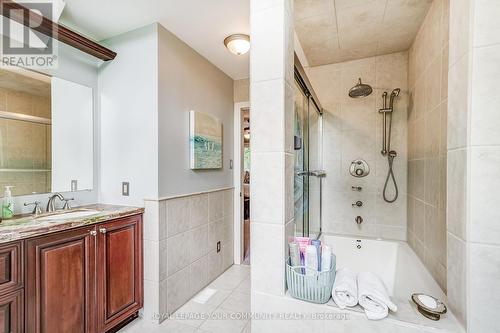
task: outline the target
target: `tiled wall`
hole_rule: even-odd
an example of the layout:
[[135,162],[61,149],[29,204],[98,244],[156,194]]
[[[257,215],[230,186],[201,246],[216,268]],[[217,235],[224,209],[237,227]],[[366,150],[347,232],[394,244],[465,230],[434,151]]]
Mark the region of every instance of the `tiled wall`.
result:
[[[42,171],[51,169],[51,127],[47,125],[7,119],[0,119],[0,188],[9,185],[16,186],[12,189],[13,195],[19,195],[50,192],[51,182],[51,171]],[[51,118],[51,105],[50,96],[40,96],[18,91],[0,88],[0,110],[10,112],[46,118]]]
[[[294,233],[294,202],[293,198],[294,162],[293,137],[294,83],[293,69],[294,55],[293,32],[293,0],[276,0],[272,1],[250,0],[250,21],[252,41],[252,49],[250,57],[252,143],[251,162],[252,174],[250,188],[252,201],[251,208],[251,274],[252,296],[251,309],[253,313],[261,312],[272,299],[270,295],[284,296],[286,291],[285,272],[286,245]],[[270,320],[253,320],[250,329],[254,332],[267,332],[276,328]]]
[[437,281],[442,289],[446,291],[446,193],[447,151],[448,69],[448,40],[449,0],[434,0],[420,29],[410,49],[409,56],[409,74],[410,106],[408,116],[408,242]]
[[500,168],[500,114],[497,109],[500,102],[498,83],[500,76],[498,61],[500,57],[500,3],[496,1],[451,0],[450,5],[450,45],[448,139],[448,297],[451,308],[464,324],[468,333],[499,332],[498,315],[500,308],[500,294],[497,289],[500,278],[500,232],[498,200],[500,193],[500,183],[498,175]]
[[[233,229],[233,189],[226,189],[154,201],[146,201],[145,206],[144,244],[145,314],[147,319],[158,318],[154,315],[172,313],[234,263]],[[217,241],[221,241],[221,251],[217,252]],[[160,323],[165,318],[159,318]]]
[[241,79],[239,80],[235,80],[234,83],[234,101],[235,103],[244,102],[248,102],[250,99],[249,86],[250,84],[249,79]]
[[[325,110],[323,121],[323,161],[326,173],[323,202],[323,232],[346,234],[406,240],[406,182],[407,160],[406,144],[407,128],[406,124],[408,100],[407,84],[408,62],[408,52],[392,54],[335,64],[307,68],[307,74]],[[396,88],[401,88],[400,97],[396,99],[393,117],[391,148],[397,151],[397,156],[394,162],[394,171],[399,190],[399,197],[395,203],[386,203],[381,196],[388,170],[387,158],[381,155],[382,137],[382,115],[377,111],[383,107],[381,95],[385,91],[389,93]],[[370,167],[370,174],[364,178],[354,178],[349,173],[350,162],[358,158],[366,159]],[[371,85],[374,90],[370,96],[357,99],[349,98],[348,92],[357,82],[360,77],[363,82]],[[360,208],[353,208],[352,204],[360,199],[364,205]],[[359,215],[365,221],[360,225],[356,225],[355,218]],[[362,192],[353,192],[351,186],[362,186]],[[393,186],[389,183],[389,198],[393,193]]]
[[471,42],[471,6],[469,0],[451,0],[450,5],[449,38],[449,73],[447,129],[447,262],[447,294],[450,308],[463,325],[467,326],[467,276],[466,272],[468,268],[467,257],[467,234],[466,229],[468,209],[467,198],[469,190],[468,177],[469,168],[468,161],[468,144],[470,135],[468,131],[468,121],[470,110],[470,61],[469,46]]

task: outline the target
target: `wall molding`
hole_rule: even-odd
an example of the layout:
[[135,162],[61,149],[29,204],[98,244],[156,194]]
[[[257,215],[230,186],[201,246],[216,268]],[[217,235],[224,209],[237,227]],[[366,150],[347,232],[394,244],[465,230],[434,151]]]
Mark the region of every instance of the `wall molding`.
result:
[[230,186],[232,187],[227,187],[219,188],[211,190],[207,190],[203,191],[190,193],[186,194],[175,195],[171,196],[161,197],[155,199],[151,198],[144,199],[144,201],[163,201],[192,196],[197,195],[205,194],[222,191],[234,189],[234,186]]

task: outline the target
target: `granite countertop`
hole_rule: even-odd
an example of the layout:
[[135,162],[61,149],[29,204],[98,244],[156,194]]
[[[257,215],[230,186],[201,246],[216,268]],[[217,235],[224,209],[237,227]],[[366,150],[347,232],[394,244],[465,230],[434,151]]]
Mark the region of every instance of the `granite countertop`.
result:
[[[54,213],[47,213],[36,216],[32,215],[20,215],[8,220],[3,220],[0,224],[0,243],[4,243],[16,240],[24,239],[45,234],[98,223],[117,218],[143,213],[145,209],[137,207],[121,206],[97,204],[81,206],[67,211],[58,211]],[[95,211],[99,211],[88,216],[76,217],[68,217],[67,219],[55,218],[59,215],[72,212],[87,211]],[[50,219],[53,215],[54,219]]]

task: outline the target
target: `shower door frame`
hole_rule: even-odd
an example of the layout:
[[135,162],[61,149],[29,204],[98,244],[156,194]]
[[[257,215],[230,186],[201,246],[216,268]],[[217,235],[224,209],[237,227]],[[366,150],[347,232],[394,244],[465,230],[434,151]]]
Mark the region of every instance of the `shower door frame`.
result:
[[[307,99],[307,124],[308,128],[307,135],[308,135],[307,144],[310,144],[309,117],[311,106],[318,115],[318,149],[317,153],[320,160],[319,165],[319,170],[305,170],[307,174],[303,175],[305,184],[307,181],[308,192],[307,205],[310,209],[309,198],[309,181],[310,177],[318,177],[319,183],[319,230],[316,239],[319,239],[322,233],[322,214],[323,182],[322,178],[324,178],[326,174],[324,174],[322,157],[323,149],[322,138],[323,140],[323,109],[319,100],[296,53],[294,55],[294,75],[295,81]],[[310,236],[310,221],[309,217],[306,219],[303,218],[303,226],[302,230],[303,236]],[[307,163],[308,169],[310,168],[309,159],[310,152],[308,149],[307,156],[308,161]],[[307,226],[305,225],[307,221]]]

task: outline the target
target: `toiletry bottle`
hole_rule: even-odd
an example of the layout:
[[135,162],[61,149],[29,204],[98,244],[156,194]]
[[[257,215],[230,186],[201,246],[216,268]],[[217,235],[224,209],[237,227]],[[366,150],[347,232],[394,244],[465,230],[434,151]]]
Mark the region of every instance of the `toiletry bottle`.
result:
[[321,267],[321,271],[330,271],[332,267],[332,252],[329,246],[325,245],[324,244],[322,250]]
[[11,191],[12,186],[5,186],[5,190],[4,195],[2,207],[2,218],[5,219],[9,219],[13,217],[14,213],[14,203]]
[[301,264],[300,253],[299,244],[295,243],[296,242],[291,242],[290,244],[289,242],[290,261],[291,266],[300,266]]
[[309,245],[306,247],[306,251],[304,256],[305,258],[305,266],[310,269],[306,269],[306,275],[315,275],[315,272],[319,271],[318,270],[318,262],[317,251],[317,247],[313,245]]
[[321,271],[321,258],[322,254],[321,249],[321,241],[319,240],[311,240],[311,245],[316,246],[317,250],[317,253],[318,271]]

